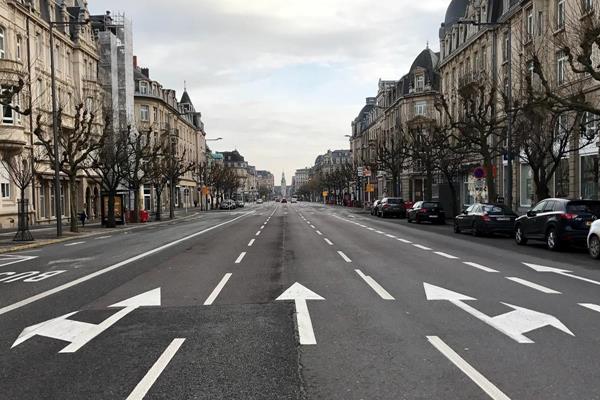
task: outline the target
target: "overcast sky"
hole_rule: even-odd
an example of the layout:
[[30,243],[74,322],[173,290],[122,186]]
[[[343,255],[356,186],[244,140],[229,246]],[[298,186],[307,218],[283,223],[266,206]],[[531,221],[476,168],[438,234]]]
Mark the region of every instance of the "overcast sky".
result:
[[349,148],[348,139],[343,136],[351,132],[350,124],[363,105],[366,97],[375,95],[379,79],[398,79],[407,72],[413,60],[429,43],[436,52],[439,48],[438,33],[449,0],[156,0],[89,0],[90,11],[97,15],[109,10],[125,13],[134,22],[134,51],[141,65],[150,69],[150,76],[181,95],[185,81],[196,110],[202,112],[208,138],[224,137],[223,141],[211,143],[212,149],[218,151],[238,149],[250,164],[275,173],[277,185],[284,170],[289,184],[295,169],[313,165],[315,157],[331,149]]

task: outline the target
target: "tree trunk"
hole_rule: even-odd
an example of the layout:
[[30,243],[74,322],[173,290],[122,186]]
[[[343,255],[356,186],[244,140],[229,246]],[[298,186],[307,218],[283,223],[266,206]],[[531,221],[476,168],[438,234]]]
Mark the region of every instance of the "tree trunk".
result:
[[157,221],[161,221],[161,216],[162,204],[161,200],[162,194],[162,189],[155,188],[156,200],[156,207],[155,220]]
[[495,180],[493,172],[493,161],[488,157],[484,157],[484,168],[486,172],[486,184],[488,193],[488,197],[487,202],[495,202],[497,197],[497,193],[495,184]]
[[[72,174],[69,177],[69,189],[70,223],[70,228],[71,232],[78,232],[78,224],[77,201],[77,186],[76,175]],[[60,196],[59,199],[54,200],[56,201],[61,201]]]
[[398,175],[394,173],[393,175],[392,173],[392,189],[393,197],[400,197],[400,193],[398,191],[398,182],[399,178]]
[[170,185],[169,189],[170,193],[169,216],[170,219],[174,219],[175,217],[175,202],[174,204],[175,196],[175,189],[174,185]]
[[431,170],[427,170],[426,173],[425,185],[424,192],[425,190],[424,196],[424,200],[426,201],[430,201],[432,200],[433,184],[433,174]]
[[543,172],[538,169],[533,171],[533,175],[535,188],[535,201],[536,203],[547,198],[551,198],[550,191],[548,185],[548,180]]
[[108,203],[107,218],[107,222],[106,224],[107,228],[115,228],[116,226],[115,213],[115,201],[116,191],[114,190],[109,190],[108,195]]
[[135,186],[132,190],[134,191],[134,214],[131,222],[138,223],[140,222],[140,187],[135,188]]

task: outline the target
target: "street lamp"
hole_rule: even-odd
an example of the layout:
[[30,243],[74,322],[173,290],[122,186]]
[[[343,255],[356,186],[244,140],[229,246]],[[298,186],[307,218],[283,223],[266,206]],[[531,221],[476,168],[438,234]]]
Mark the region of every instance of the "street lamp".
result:
[[70,21],[66,22],[49,21],[50,44],[51,78],[52,115],[53,119],[52,127],[54,144],[54,173],[54,188],[56,223],[57,237],[62,237],[62,221],[61,217],[62,213],[61,195],[60,174],[58,135],[57,125],[58,121],[57,108],[56,85],[55,68],[54,26],[65,26],[78,25],[82,26],[87,24],[89,20],[81,22],[74,22]]
[[[507,97],[508,104],[507,117],[508,122],[507,127],[507,175],[508,175],[506,192],[507,196],[506,203],[513,208],[513,148],[512,125],[513,113],[512,106],[513,102],[512,95],[512,28],[509,22],[480,22],[472,20],[457,21],[458,24],[467,24],[477,26],[488,26],[493,27],[504,26],[508,26],[507,48],[508,74],[507,78],[508,82]],[[496,60],[494,58],[493,72],[494,80],[497,80]],[[496,46],[496,30],[493,31],[494,39],[494,46]],[[496,49],[494,54],[497,54]]]

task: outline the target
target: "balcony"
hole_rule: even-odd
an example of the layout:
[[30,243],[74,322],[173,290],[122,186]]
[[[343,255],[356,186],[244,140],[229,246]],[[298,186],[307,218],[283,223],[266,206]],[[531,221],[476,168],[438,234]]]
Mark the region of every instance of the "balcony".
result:
[[487,74],[483,71],[468,71],[461,76],[458,80],[459,89],[466,88],[470,86],[475,86],[483,84],[487,78]]
[[27,74],[25,66],[19,61],[12,60],[6,59],[0,59],[0,81],[3,86],[8,85],[17,85],[21,79],[24,79]]

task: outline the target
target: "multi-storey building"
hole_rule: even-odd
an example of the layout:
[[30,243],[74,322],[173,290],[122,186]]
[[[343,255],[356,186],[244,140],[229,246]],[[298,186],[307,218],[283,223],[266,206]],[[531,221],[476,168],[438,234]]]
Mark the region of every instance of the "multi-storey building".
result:
[[347,164],[352,163],[352,156],[350,150],[333,150],[335,151],[328,150],[326,154],[320,155],[316,158],[314,168],[324,174],[328,174],[338,170],[343,166]]
[[[140,68],[137,64],[137,57],[134,57],[135,105],[135,115],[136,129],[143,130],[152,130],[157,137],[168,138],[174,145],[177,157],[184,160],[187,165],[205,161],[206,145],[204,127],[200,113],[196,111],[186,90],[178,102],[175,90],[165,88],[157,81],[150,78],[149,68]],[[176,182],[174,201],[176,207],[191,207],[199,201],[197,177],[194,171],[189,171]],[[154,210],[156,203],[155,194],[151,185],[145,185],[142,189],[144,202],[142,209]],[[170,196],[168,191],[164,191],[162,204],[165,208],[169,207]]]
[[295,192],[297,192],[301,187],[309,182],[310,178],[311,172],[310,168],[306,168],[302,169],[297,169],[294,176],[293,183],[293,187]]
[[258,170],[256,171],[257,179],[257,187],[258,189],[263,188],[267,188],[269,192],[269,193],[273,193],[274,187],[275,187],[274,182],[274,176],[271,172],[264,170]]
[[[96,113],[93,129],[100,134],[103,122],[101,98],[102,88],[97,81],[99,55],[96,36],[90,24],[84,24],[89,18],[87,2],[79,0],[66,0],[59,2],[44,0],[0,0],[0,74],[2,85],[7,86],[15,85],[21,78],[25,83],[24,89],[12,99],[12,106],[18,106],[22,110],[31,107],[32,113],[27,116],[21,115],[8,106],[0,110],[0,148],[5,153],[38,152],[32,132],[36,127],[36,121],[39,115],[45,125],[44,129],[50,130],[52,122],[51,77],[51,54],[54,53],[57,102],[63,113],[62,121],[65,127],[73,126],[76,106],[83,103],[88,111]],[[30,220],[37,222],[49,222],[55,219],[55,205],[53,171],[46,161],[36,166],[34,184],[27,189],[26,196],[29,200]],[[76,209],[85,210],[92,219],[98,216],[100,211],[99,185],[82,172],[78,178],[76,198],[70,200],[66,179],[61,185],[60,198],[62,213],[67,215],[71,202],[76,202]],[[5,164],[0,165],[0,227],[10,227],[16,225],[17,203],[20,196],[14,182],[9,179]],[[50,46],[50,22],[62,23],[54,27],[54,50]]]
[[237,191],[234,195],[237,199],[242,199],[249,181],[248,167],[248,163],[242,155],[236,150],[232,150],[234,151],[222,152],[225,167],[232,168],[235,172],[238,178],[239,185]]

